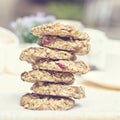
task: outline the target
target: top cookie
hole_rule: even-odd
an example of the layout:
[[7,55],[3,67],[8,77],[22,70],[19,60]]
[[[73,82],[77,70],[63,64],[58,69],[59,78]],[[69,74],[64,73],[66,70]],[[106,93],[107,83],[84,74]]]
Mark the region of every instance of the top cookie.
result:
[[48,35],[55,36],[66,37],[70,37],[74,39],[85,40],[83,39],[88,40],[90,39],[88,35],[88,34],[81,32],[75,29],[75,27],[68,25],[64,25],[59,23],[55,23],[53,24],[45,24],[41,26],[39,26],[32,28],[31,32],[32,32],[33,35],[38,36],[43,36]]

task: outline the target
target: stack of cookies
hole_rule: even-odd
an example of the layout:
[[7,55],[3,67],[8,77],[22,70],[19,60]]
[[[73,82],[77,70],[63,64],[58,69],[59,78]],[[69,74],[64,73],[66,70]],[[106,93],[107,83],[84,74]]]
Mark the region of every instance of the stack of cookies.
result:
[[89,67],[82,61],[76,62],[76,54],[83,55],[87,54],[89,51],[90,46],[89,43],[89,36],[85,33],[83,33],[77,30],[73,27],[69,25],[63,25],[59,23],[55,23],[53,24],[47,24],[33,28],[32,29],[32,34],[36,36],[39,36],[38,44],[41,46],[37,47],[32,47],[27,49],[22,52],[20,56],[20,60],[25,61],[26,61],[31,64],[32,64],[32,70],[28,72],[25,72],[21,74],[21,78],[23,81],[32,82],[34,83],[31,89],[34,93],[29,93],[23,96],[21,99],[20,103],[24,108],[34,110],[66,110],[70,109],[74,106],[75,102],[74,99],[80,99],[84,97],[85,96],[84,89],[80,86],[76,86],[72,85],[74,82],[74,74],[76,73],[80,74],[84,74],[88,72],[89,71]]

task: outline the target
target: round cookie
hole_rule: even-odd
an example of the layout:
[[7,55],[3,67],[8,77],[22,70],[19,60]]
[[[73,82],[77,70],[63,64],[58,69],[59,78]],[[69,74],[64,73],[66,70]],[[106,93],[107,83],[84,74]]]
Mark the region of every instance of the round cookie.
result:
[[55,84],[42,82],[38,82],[34,84],[31,88],[35,93],[42,95],[58,96],[63,97],[72,97],[76,99],[79,99],[85,97],[84,91],[82,87],[81,86],[79,87],[75,86],[71,86],[62,84]]
[[27,49],[22,52],[20,56],[20,60],[29,62],[30,63],[35,63],[35,62],[40,60],[41,59],[45,59],[60,60],[58,59],[63,60],[75,60],[76,59],[75,55],[69,52],[57,50],[53,50],[48,48],[32,47],[31,47]]
[[88,72],[89,71],[89,67],[83,62],[82,61],[78,62],[69,61],[65,60],[51,61],[40,60],[39,62],[32,64],[32,68],[35,69],[48,70],[55,71],[64,72],[77,73],[84,74]]
[[62,50],[67,51],[71,51],[75,53],[78,53],[80,55],[84,55],[88,54],[90,50],[90,46],[88,42],[89,41],[84,40],[86,41],[74,40],[64,40],[63,38],[52,36],[46,36],[42,37],[40,40],[39,39],[37,43],[41,46],[47,47],[49,48]]
[[41,37],[42,36],[50,35],[53,36],[68,37],[72,37],[73,39],[84,40],[88,40],[88,42],[90,38],[89,37],[87,33],[79,32],[81,31],[77,30],[72,26],[68,25],[64,25],[60,23],[56,23],[52,24],[48,23],[50,24],[46,24],[32,28],[32,29],[31,31],[33,35]]
[[24,81],[31,82],[42,82],[40,81],[45,82],[52,82],[57,83],[72,84],[74,81],[74,77],[72,73],[66,73],[51,71],[37,70],[33,70],[31,71],[22,73],[21,75],[21,79]]
[[29,93],[25,95],[21,98],[20,102],[21,106],[22,106],[26,109],[35,110],[67,110],[71,109],[74,105],[75,104],[74,100],[73,100],[69,98],[59,97],[43,96],[37,94],[31,93]]

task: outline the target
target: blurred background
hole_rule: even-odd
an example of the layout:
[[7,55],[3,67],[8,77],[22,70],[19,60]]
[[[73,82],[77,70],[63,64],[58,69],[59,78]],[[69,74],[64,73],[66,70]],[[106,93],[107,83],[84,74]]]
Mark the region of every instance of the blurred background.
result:
[[[32,27],[44,24],[45,23],[51,23],[59,21],[65,24],[69,24],[74,26],[78,28],[78,30],[86,32],[91,37],[90,42],[91,48],[89,54],[82,56],[77,56],[77,60],[82,60],[89,65],[91,70],[85,75],[75,76],[76,81],[81,85],[81,80],[86,86],[90,86],[94,88],[99,88],[111,90],[115,90],[120,91],[120,32],[120,0],[0,0],[0,101],[2,97],[2,101],[0,103],[0,114],[4,120],[5,118],[10,120],[9,113],[12,119],[25,119],[27,111],[23,113],[17,108],[18,102],[18,94],[29,90],[31,84],[26,84],[20,80],[20,74],[25,71],[29,71],[32,69],[30,64],[26,62],[20,61],[19,57],[21,52],[25,49],[29,47],[37,46],[36,42],[38,39],[38,37],[32,35],[30,31]],[[100,91],[96,89],[90,90],[86,87],[86,96],[85,104],[80,103],[81,110],[77,109],[79,111],[81,111],[86,120],[90,115],[91,119],[95,119],[98,114],[99,119],[102,119],[102,116],[109,119],[112,116],[117,120],[120,115],[120,110],[119,106],[120,94],[115,94],[110,91],[110,93],[104,91]],[[7,94],[3,95],[4,92],[9,93],[11,92],[16,94]],[[37,119],[37,114],[32,115]],[[13,114],[17,115],[19,114],[20,118],[19,118]],[[87,114],[83,114],[86,110]],[[94,102],[96,104],[90,104]]]
[[[54,22],[59,21],[65,24],[69,24],[73,25],[79,29],[81,31],[87,32],[90,35],[91,39],[90,43],[91,45],[91,49],[90,54],[87,55],[86,59],[83,55],[83,60],[87,59],[85,60],[90,66],[92,70],[99,70],[97,69],[104,70],[104,68],[106,68],[108,62],[106,62],[108,58],[106,56],[110,53],[111,55],[111,53],[119,55],[120,47],[120,40],[119,42],[120,36],[120,1],[118,0],[59,0],[61,1],[55,0],[6,0],[2,1],[2,0],[0,2],[0,63],[1,63],[0,67],[0,71],[7,71],[20,73],[29,65],[25,65],[19,60],[19,56],[22,50],[30,46],[35,46],[33,45],[38,39],[38,37],[32,35],[30,31],[32,27],[44,24],[45,23],[50,23]],[[110,56],[110,61],[111,59],[110,66],[113,62],[111,58],[115,58]],[[82,56],[78,57],[81,61],[82,57]],[[114,60],[114,63],[118,63],[116,62]],[[19,69],[17,69],[18,67],[19,65]],[[95,59],[98,58],[98,60]],[[30,44],[33,43],[32,45]]]
[[108,36],[113,39],[119,39],[120,37],[119,30],[120,32],[120,13],[119,15],[120,9],[120,1],[118,0],[59,0],[61,1],[55,0],[6,0],[2,1],[2,0],[0,2],[0,26],[8,28],[10,28],[10,25],[12,21],[14,21],[20,17],[29,16],[35,14],[39,12],[43,12],[48,15],[53,15],[58,19],[68,19],[81,21],[84,25],[84,26],[89,27],[96,28],[105,32],[107,35]]

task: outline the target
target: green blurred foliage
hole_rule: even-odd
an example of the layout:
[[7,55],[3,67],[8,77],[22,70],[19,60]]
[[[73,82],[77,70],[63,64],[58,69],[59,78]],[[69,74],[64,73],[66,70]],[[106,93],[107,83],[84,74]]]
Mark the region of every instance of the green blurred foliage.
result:
[[77,20],[81,20],[81,19],[83,15],[83,8],[80,3],[73,2],[75,3],[69,2],[50,2],[48,5],[48,9],[50,13],[55,15],[58,19],[66,19]]
[[[39,37],[33,35],[30,31],[30,29],[24,26],[21,32],[22,34],[21,35],[23,44],[24,43],[36,43]],[[34,27],[41,25],[40,23],[36,22],[34,22],[31,27],[31,28]],[[27,33],[26,34],[26,32],[27,32]]]

